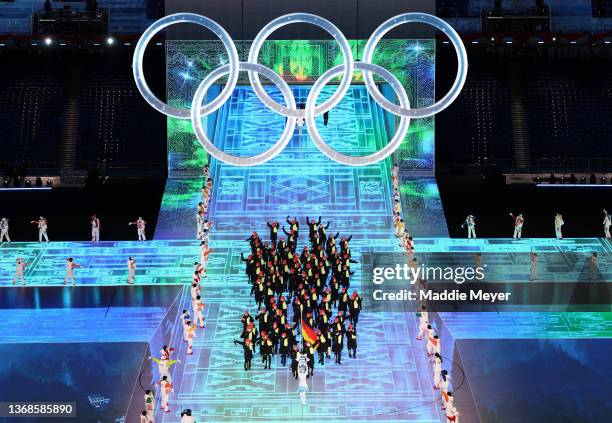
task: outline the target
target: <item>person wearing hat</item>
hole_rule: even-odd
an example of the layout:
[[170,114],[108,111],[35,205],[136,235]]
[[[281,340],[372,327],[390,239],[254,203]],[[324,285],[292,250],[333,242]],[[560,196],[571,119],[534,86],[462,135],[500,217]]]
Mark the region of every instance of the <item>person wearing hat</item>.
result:
[[356,327],[358,322],[358,318],[361,311],[362,305],[362,298],[358,295],[357,291],[353,291],[350,301],[349,306],[349,319],[352,324]]
[[248,338],[244,338],[244,341],[234,340],[234,345],[239,344],[243,346],[244,356],[244,370],[247,371],[251,369],[252,365],[252,361],[254,349],[254,343]]
[[344,344],[344,336],[342,332],[343,331],[335,331],[333,336],[332,343],[333,343],[332,350],[335,356],[335,363],[338,364],[342,364],[341,361],[341,356]]
[[356,328],[351,324],[349,324],[349,325],[346,332],[347,342],[347,346],[349,357],[350,358],[356,358],[357,343],[357,339]]

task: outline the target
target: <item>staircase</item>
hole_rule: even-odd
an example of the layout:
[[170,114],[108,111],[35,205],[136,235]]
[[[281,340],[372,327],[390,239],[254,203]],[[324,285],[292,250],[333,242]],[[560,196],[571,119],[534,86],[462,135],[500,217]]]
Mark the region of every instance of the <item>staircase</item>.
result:
[[60,167],[62,175],[71,175],[75,169],[76,154],[77,148],[79,129],[79,112],[80,98],[81,76],[81,69],[77,66],[71,66],[64,86],[63,125],[62,136],[62,147],[59,154]]
[[519,168],[528,168],[530,163],[529,140],[528,134],[527,119],[524,100],[523,81],[521,71],[517,63],[513,63],[510,67],[511,102],[512,124],[512,135],[514,150],[514,167]]

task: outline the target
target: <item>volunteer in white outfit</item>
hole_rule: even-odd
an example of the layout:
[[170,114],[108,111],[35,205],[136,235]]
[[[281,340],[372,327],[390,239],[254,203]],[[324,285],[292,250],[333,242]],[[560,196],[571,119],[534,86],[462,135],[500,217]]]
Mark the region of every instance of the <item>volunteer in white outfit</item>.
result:
[[92,242],[96,243],[100,241],[100,220],[95,214],[91,217],[90,221],[91,225],[91,230]]
[[146,241],[145,229],[146,227],[146,221],[143,220],[140,216],[136,221],[130,222],[129,225],[136,225],[137,227],[138,240],[141,241]]
[[9,222],[7,218],[2,218],[0,221],[0,243],[2,243],[6,238],[6,241],[10,243],[11,241],[9,235]]
[[38,228],[39,232],[39,242],[42,242],[43,238],[44,238],[46,242],[50,242],[47,234],[47,230],[48,226],[47,221],[43,216],[40,216],[38,220],[34,220],[30,222],[33,224],[36,224]]
[[561,239],[563,238],[562,233],[562,227],[564,224],[563,218],[561,214],[557,213],[555,216],[554,220],[555,234],[557,239]]

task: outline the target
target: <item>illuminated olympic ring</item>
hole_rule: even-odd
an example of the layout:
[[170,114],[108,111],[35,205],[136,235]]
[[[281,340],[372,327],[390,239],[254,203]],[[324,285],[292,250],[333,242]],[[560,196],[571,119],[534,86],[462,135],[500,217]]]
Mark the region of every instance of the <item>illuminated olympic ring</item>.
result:
[[[228,33],[216,22],[206,17],[190,13],[179,13],[164,17],[154,23],[143,33],[136,46],[133,59],[133,74],[139,91],[150,105],[165,115],[181,119],[191,119],[196,137],[205,150],[218,160],[237,166],[253,166],[267,162],[277,156],[291,139],[298,118],[304,118],[307,129],[317,147],[332,160],[351,166],[363,166],[376,163],[390,156],[400,145],[408,129],[410,118],[420,118],[434,115],[449,106],[459,94],[466,80],[468,63],[465,48],[459,36],[448,23],[432,15],[421,13],[406,13],[391,18],[378,27],[367,41],[361,62],[355,62],[347,39],[336,26],[322,17],[305,13],[293,13],[276,18],[265,26],[254,39],[247,62],[240,62],[236,48]],[[147,45],[159,31],[175,23],[193,23],[211,30],[218,36],[228,53],[229,63],[211,72],[198,86],[190,110],[174,108],[158,99],[151,91],[146,82],[143,69],[144,52]],[[450,90],[442,99],[430,106],[411,110],[406,92],[395,76],[385,69],[371,63],[376,45],[387,32],[399,25],[410,22],[416,22],[429,24],[441,30],[448,36],[454,47],[458,58],[457,76]],[[284,80],[269,68],[257,63],[259,51],[272,32],[286,25],[297,22],[313,24],[325,30],[338,42],[343,55],[343,62],[324,73],[314,84],[307,98],[305,109],[297,108],[292,91]],[[376,102],[387,111],[401,117],[396,133],[385,147],[368,156],[349,156],[335,151],[323,140],[315,124],[315,118],[336,106],[347,92],[355,69],[362,71],[367,90]],[[271,148],[255,156],[241,157],[230,155],[217,148],[208,137],[201,118],[216,111],[229,99],[238,81],[238,73],[242,70],[247,72],[255,93],[264,104],[278,114],[289,118],[281,136]],[[259,79],[260,73],[279,86],[287,106],[277,103],[264,90]],[[375,85],[372,73],[377,74],[393,88],[399,101],[399,105],[387,100]],[[340,73],[342,75],[338,88],[323,104],[317,106],[316,101],[325,85]],[[221,93],[209,103],[202,105],[209,87],[224,75],[228,75],[227,81]]]

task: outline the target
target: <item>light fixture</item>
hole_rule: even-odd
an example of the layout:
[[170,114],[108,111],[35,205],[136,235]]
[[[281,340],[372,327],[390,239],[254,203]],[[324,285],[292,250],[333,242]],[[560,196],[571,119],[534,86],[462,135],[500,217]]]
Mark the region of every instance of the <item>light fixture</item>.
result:
[[46,182],[46,186],[48,187],[52,187],[53,183],[51,179],[48,179]]
[[53,42],[53,41],[50,37],[46,37],[44,40],[45,45],[50,46]]
[[108,37],[106,41],[107,44],[109,45],[113,45],[115,40],[113,39],[115,38],[109,37]]
[[29,187],[31,187],[31,183],[30,179],[26,179],[25,183],[25,187],[31,188]]

